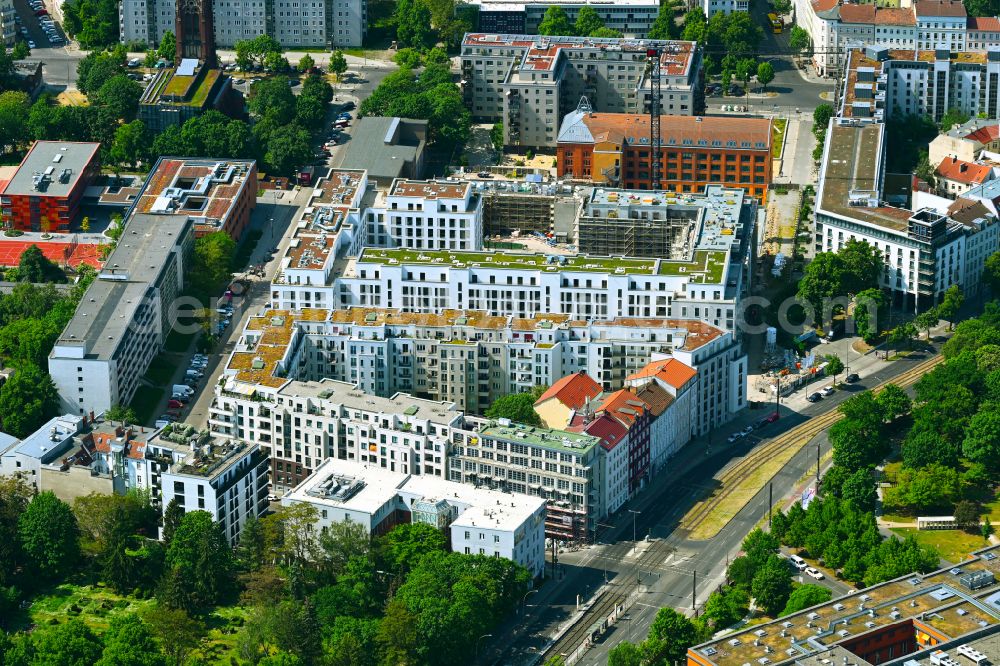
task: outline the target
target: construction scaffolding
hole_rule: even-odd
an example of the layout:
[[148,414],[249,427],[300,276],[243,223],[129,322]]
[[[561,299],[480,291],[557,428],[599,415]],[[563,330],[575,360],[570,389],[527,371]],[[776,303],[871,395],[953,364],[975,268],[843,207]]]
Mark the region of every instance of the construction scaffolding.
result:
[[618,210],[594,210],[595,215],[589,215],[585,212],[579,217],[577,233],[581,252],[606,256],[648,257],[676,260],[687,260],[690,252],[691,236],[698,214],[698,208],[660,207],[664,213],[662,219],[658,219],[661,213],[649,215],[642,211],[632,211],[629,217],[620,217]]
[[547,235],[552,232],[554,217],[554,206],[556,197],[549,195],[489,191],[484,194],[484,211],[483,216],[484,236],[510,236],[514,231],[527,232],[539,232]]

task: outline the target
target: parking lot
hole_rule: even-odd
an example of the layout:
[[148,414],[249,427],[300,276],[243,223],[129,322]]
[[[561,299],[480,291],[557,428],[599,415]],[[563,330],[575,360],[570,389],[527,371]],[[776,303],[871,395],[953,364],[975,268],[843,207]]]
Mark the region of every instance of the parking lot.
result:
[[42,0],[15,0],[16,19],[19,36],[26,41],[31,49],[63,46],[67,42],[61,28],[50,15]]

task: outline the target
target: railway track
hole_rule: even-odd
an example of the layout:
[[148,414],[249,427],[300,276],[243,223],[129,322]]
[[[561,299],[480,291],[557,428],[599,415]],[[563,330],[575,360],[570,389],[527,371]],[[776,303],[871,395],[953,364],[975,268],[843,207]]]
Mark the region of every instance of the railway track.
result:
[[563,636],[544,653],[543,658],[559,655],[567,657],[578,649],[590,636],[591,627],[597,622],[608,617],[618,604],[624,604],[627,598],[626,594],[616,589],[608,589],[603,592],[565,635]]
[[[760,446],[730,468],[721,479],[722,487],[715,495],[698,503],[681,521],[681,527],[691,532],[697,530],[723,501],[737,490],[742,482],[751,476],[763,462],[789,449],[794,449],[796,453],[819,433],[844,417],[838,410],[832,410],[821,415],[817,416]],[[942,356],[938,355],[871,389],[876,393],[889,383],[905,388],[911,385],[932,368],[944,360]]]

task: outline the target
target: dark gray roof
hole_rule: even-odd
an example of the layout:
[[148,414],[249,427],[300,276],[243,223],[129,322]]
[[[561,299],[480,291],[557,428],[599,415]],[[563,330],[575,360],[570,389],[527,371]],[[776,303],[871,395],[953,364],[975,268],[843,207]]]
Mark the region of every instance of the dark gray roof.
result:
[[[22,162],[14,176],[3,191],[4,195],[20,195],[61,197],[69,194],[90,162],[95,159],[100,143],[45,141],[36,141]],[[37,175],[42,177],[42,183],[36,188],[34,182]]]
[[[428,121],[387,117],[365,117],[357,120],[351,132],[351,140],[345,147],[347,152],[339,169],[366,169],[372,178],[385,179],[394,178],[403,176],[424,149]],[[391,131],[396,136],[392,144],[385,141]]]

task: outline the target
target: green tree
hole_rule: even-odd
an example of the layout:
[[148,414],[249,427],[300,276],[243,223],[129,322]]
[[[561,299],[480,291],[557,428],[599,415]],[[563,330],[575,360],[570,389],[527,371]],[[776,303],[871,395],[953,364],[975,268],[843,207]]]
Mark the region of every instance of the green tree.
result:
[[814,258],[805,268],[803,278],[799,281],[797,294],[799,298],[809,303],[814,309],[817,317],[821,316],[824,310],[824,304],[827,299],[843,295],[841,288],[844,270],[843,262],[838,254],[829,252],[818,253]]
[[420,523],[400,524],[379,540],[378,546],[380,557],[393,572],[407,572],[417,565],[422,558],[431,553],[444,552],[447,546],[447,542],[442,532],[432,526]]
[[4,431],[20,438],[24,438],[34,432],[57,413],[59,404],[58,394],[50,376],[36,365],[24,363],[0,389],[0,422]]
[[898,475],[896,486],[884,490],[884,505],[916,513],[948,507],[956,502],[961,492],[961,479],[957,470],[934,463],[920,469],[903,468]]
[[795,589],[790,595],[786,604],[779,616],[791,615],[800,611],[829,601],[832,597],[832,593],[828,588],[813,584],[804,584]]
[[985,260],[984,265],[983,281],[987,283],[994,297],[1000,296],[1000,252],[994,252]]
[[797,25],[791,27],[790,38],[790,45],[792,49],[799,50],[804,50],[810,48],[811,44],[811,39],[809,33],[804,29]]
[[329,66],[329,70],[338,78],[348,69],[348,64],[342,51],[338,49],[334,51],[331,55]]
[[841,489],[841,497],[854,503],[857,508],[864,511],[874,511],[876,502],[876,491],[874,479],[870,468],[862,468],[856,470],[846,478]]
[[18,146],[26,142],[28,138],[28,127],[27,122],[30,106],[29,98],[25,93],[17,91],[0,92],[0,154],[8,152],[8,148],[16,150]]
[[31,56],[30,50],[26,41],[20,40],[15,43],[10,56],[14,60],[23,60]]
[[309,133],[298,124],[294,123],[278,128],[272,133],[267,142],[264,160],[275,174],[292,175],[296,169],[309,161],[312,157],[311,140]]
[[159,641],[162,646],[168,664],[175,666],[181,666],[187,662],[187,658],[198,645],[200,638],[204,632],[204,627],[202,623],[182,610],[158,606],[150,608],[143,618],[152,633]]
[[574,34],[574,28],[564,10],[557,5],[551,5],[547,9],[539,25],[538,30],[539,34],[553,36],[569,36]]
[[204,511],[193,511],[185,514],[175,532],[166,553],[166,562],[170,576],[166,581],[168,588],[163,591],[168,606],[185,610],[217,604],[226,593],[231,583],[233,568],[232,553],[219,525],[213,522],[210,514]]
[[[936,326],[939,320],[939,316],[936,308],[931,308],[915,316],[913,323],[919,329],[925,331],[925,332],[929,341],[930,338],[930,329],[935,326]],[[1000,262],[996,265],[1000,268]]]
[[206,295],[218,294],[231,278],[231,273],[236,251],[236,243],[226,232],[213,232],[195,239],[193,260],[190,271],[193,285],[196,285],[200,292]]
[[825,104],[820,104],[814,109],[813,116],[814,128],[821,128],[825,129],[829,124],[830,119],[834,116],[834,108],[829,104],[823,103]]
[[939,123],[940,133],[947,133],[952,127],[964,124],[970,119],[969,115],[957,108],[949,108],[943,115]]
[[597,38],[611,38],[620,39],[623,35],[621,31],[606,27],[602,27],[591,33],[590,37]]
[[826,362],[825,373],[833,377],[834,384],[835,384],[837,375],[844,371],[845,367],[841,359],[835,354],[830,354],[825,357]]
[[783,609],[788,601],[792,589],[790,569],[786,561],[776,555],[771,555],[754,576],[751,588],[751,592],[756,604],[761,607],[774,618]]
[[879,335],[879,322],[885,322],[885,310],[887,306],[887,300],[882,290],[873,288],[862,291],[855,297],[854,321],[856,331],[866,342],[873,342]]
[[984,539],[989,539],[994,533],[994,529],[990,521],[989,516],[985,516],[983,520],[980,531],[981,534]]
[[[682,23],[684,27],[682,33],[682,39],[689,41],[696,41],[700,43],[707,41],[708,23],[704,13],[701,7],[695,7],[687,12],[684,17]],[[661,2],[660,8],[661,14],[663,10],[663,5]],[[660,22],[660,15],[658,14],[657,22]],[[658,36],[655,38],[662,38]]]
[[27,563],[39,578],[57,580],[70,571],[76,565],[79,555],[79,532],[76,520],[70,507],[50,491],[45,491],[34,497],[19,519],[19,536]]
[[285,80],[281,78],[275,77],[265,79],[253,85],[251,92],[249,106],[251,113],[258,118],[268,118],[273,120],[279,125],[284,125],[292,121],[295,116],[296,98]]
[[[669,2],[662,2],[659,6],[657,17],[647,34],[650,39],[675,39],[681,36],[681,30],[676,21],[677,10],[674,4]],[[704,16],[702,13],[701,18],[704,24]]]
[[96,662],[96,666],[165,666],[166,660],[163,653],[146,624],[135,613],[127,613],[112,618],[107,632],[104,637],[105,646],[101,658]]
[[643,655],[640,647],[627,641],[623,641],[609,651],[607,662],[608,666],[642,666],[643,662],[642,659]]
[[495,150],[502,151],[504,144],[504,130],[502,121],[497,121],[492,127],[490,131],[490,140]]
[[165,31],[156,50],[156,55],[165,60],[170,61],[174,60],[176,53],[176,39],[172,31]]
[[322,552],[323,567],[331,579],[338,577],[344,572],[349,561],[355,558],[367,559],[372,552],[372,542],[369,533],[361,524],[353,522],[345,522],[332,524],[320,534],[319,545]]
[[183,507],[177,502],[177,498],[173,497],[167,505],[164,511],[163,517],[162,538],[165,545],[169,546],[173,538],[173,536],[183,517],[185,512]]
[[981,463],[988,468],[996,468],[1000,463],[1000,409],[992,408],[984,408],[971,418],[962,447],[962,452],[964,456],[974,463]]
[[399,0],[395,13],[397,42],[400,47],[412,47],[423,50],[428,49],[434,45],[434,34],[431,24],[431,12],[425,0]]
[[975,502],[968,500],[961,500],[954,506],[953,515],[956,523],[960,528],[973,533],[978,533],[980,530],[980,516],[982,513],[982,508]]
[[32,662],[33,666],[92,666],[101,658],[102,646],[100,639],[78,618],[73,618],[68,621],[42,630],[34,634],[35,657]]
[[12,584],[23,557],[19,534],[19,520],[31,500],[34,489],[18,476],[0,476],[0,587],[5,587]]
[[584,5],[578,12],[576,20],[574,24],[574,34],[585,37],[590,36],[598,30],[606,26],[595,10],[589,5]]
[[421,54],[419,50],[411,47],[406,47],[398,50],[393,57],[393,61],[402,68],[409,69],[414,69],[419,67],[423,64]]
[[937,307],[940,318],[949,322],[949,329],[953,328],[960,309],[964,302],[964,296],[958,285],[951,285],[945,292],[941,302]]
[[116,76],[125,73],[125,58],[113,53],[93,51],[77,63],[77,87],[80,91],[89,96],[98,92],[105,83]]
[[695,623],[671,608],[666,607],[659,610],[651,626],[648,637],[641,645],[645,663],[651,666],[667,666],[678,663],[686,658],[688,648],[698,643],[701,638],[700,631]]
[[765,89],[767,84],[773,81],[775,73],[773,66],[768,62],[762,62],[758,65],[756,74],[758,82],[760,83],[763,89]]
[[749,610],[749,595],[743,587],[724,587],[712,593],[706,602],[703,613],[703,617],[709,624],[713,631],[719,631],[734,625],[745,617]]
[[235,552],[236,558],[242,569],[248,571],[256,571],[265,565],[267,554],[267,542],[264,528],[260,520],[252,516],[247,519],[241,532],[238,544]]
[[874,398],[881,411],[881,416],[885,421],[890,422],[909,412],[912,407],[912,403],[905,391],[896,384],[892,383],[886,385],[880,393]]
[[492,419],[507,418],[514,422],[527,425],[540,426],[542,421],[534,409],[534,401],[531,395],[527,393],[519,393],[503,396],[494,401],[486,411],[485,416]]
[[110,156],[115,163],[134,167],[138,162],[146,160],[147,150],[151,142],[144,123],[140,120],[136,120],[116,128],[114,140],[111,147]]
[[777,552],[780,545],[776,536],[759,528],[752,530],[742,542],[742,549],[747,557],[758,567],[766,563],[771,556]]
[[302,56],[297,64],[297,69],[301,72],[306,73],[310,72],[315,65],[315,60],[307,53]]
[[91,102],[106,107],[111,117],[117,119],[123,119],[128,122],[135,118],[143,88],[137,83],[123,74],[117,74],[102,84],[92,96]]
[[37,283],[58,282],[62,283],[66,281],[65,273],[55,264],[44,255],[38,245],[32,244],[22,253],[18,267],[18,281]]

